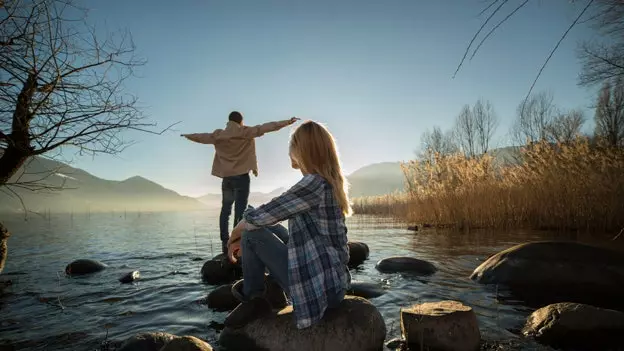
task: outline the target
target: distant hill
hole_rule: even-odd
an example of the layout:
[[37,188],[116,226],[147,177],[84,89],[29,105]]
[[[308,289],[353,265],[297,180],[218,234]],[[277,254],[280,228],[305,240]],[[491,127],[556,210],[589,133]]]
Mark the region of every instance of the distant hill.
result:
[[[405,188],[405,181],[400,162],[384,162],[368,165],[359,169],[347,176],[348,180],[351,184],[350,197],[354,198],[368,196],[376,196],[388,194],[395,192],[402,192]],[[498,165],[513,164],[517,163],[521,148],[512,146],[494,149],[489,152],[494,158],[494,163]]]
[[365,166],[348,175],[347,179],[350,184],[349,196],[352,198],[368,196],[375,196],[382,195],[404,190],[404,176],[399,162],[384,162]]
[[[63,187],[61,191],[45,190],[34,192],[29,189],[11,188],[21,196],[28,210],[41,212],[49,210],[53,212],[148,211],[192,210],[204,208],[203,204],[195,199],[181,195],[156,183],[142,177],[137,176],[121,181],[106,180],[95,176],[81,169],[75,168],[63,163],[41,157],[33,157],[14,176],[10,181],[20,180],[20,182],[36,182],[50,186]],[[18,198],[10,195],[6,188],[0,194],[0,212],[22,212],[22,206]]]

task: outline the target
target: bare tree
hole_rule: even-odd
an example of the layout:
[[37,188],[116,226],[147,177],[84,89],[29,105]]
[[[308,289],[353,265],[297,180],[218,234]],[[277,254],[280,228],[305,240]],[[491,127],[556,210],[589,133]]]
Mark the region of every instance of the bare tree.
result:
[[[97,37],[95,29],[88,25],[85,11],[69,0],[8,0],[0,10],[0,151],[0,187],[11,188],[10,180],[29,158],[73,146],[79,153],[100,154],[117,154],[130,144],[122,138],[121,131],[130,130],[149,132],[153,124],[148,123],[137,107],[137,99],[125,91],[123,83],[132,76],[135,68],[146,63],[134,57],[134,46],[128,33],[111,34],[105,38]],[[0,232],[8,231],[0,222]],[[0,246],[7,244],[3,238]],[[5,257],[0,257],[0,262],[4,262]]]
[[564,113],[558,113],[546,127],[546,131],[547,139],[551,142],[567,144],[573,142],[577,137],[581,135],[581,129],[585,121],[584,114],[582,110],[575,109]]
[[472,108],[468,105],[464,105],[456,120],[454,134],[466,157],[473,158],[485,153],[489,150],[490,143],[494,133],[498,125],[498,119],[494,110],[490,102],[479,99]]
[[512,135],[517,143],[522,144],[546,140],[548,136],[548,129],[553,121],[556,111],[556,107],[553,102],[553,97],[551,93],[541,92],[540,93],[530,96],[528,100],[524,100],[519,105],[517,109],[517,118],[512,128]]
[[437,126],[434,126],[432,131],[426,130],[421,137],[421,142],[423,146],[419,156],[420,159],[429,161],[430,162],[434,162],[435,156],[436,154],[440,156],[448,156],[458,151],[458,147],[455,143],[452,131],[442,132],[441,128]]
[[477,155],[477,129],[473,112],[469,105],[464,105],[456,120],[454,133],[455,133],[457,140],[463,152],[467,157],[472,158]]
[[595,135],[598,140],[612,147],[620,147],[624,146],[624,78],[620,77],[615,80],[613,84],[609,82],[605,82],[599,94],[595,112]]
[[620,0],[598,0],[594,6],[593,10],[593,14],[590,19],[593,23],[593,27],[599,32],[606,41],[595,41],[583,43],[580,47],[579,54],[582,64],[582,72],[579,77],[579,80],[582,85],[592,85],[596,84],[619,77],[624,77],[624,1]]
[[498,126],[498,119],[492,105],[489,101],[484,101],[480,98],[473,108],[473,117],[475,121],[475,125],[477,137],[477,145],[479,154],[488,153],[491,140],[495,131]]

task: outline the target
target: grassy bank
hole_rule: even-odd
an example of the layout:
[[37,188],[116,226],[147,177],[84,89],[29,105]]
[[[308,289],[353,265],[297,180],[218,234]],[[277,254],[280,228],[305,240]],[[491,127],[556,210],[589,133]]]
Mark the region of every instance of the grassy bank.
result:
[[436,225],[477,228],[519,228],[577,230],[603,232],[616,232],[624,227],[624,150],[591,146],[586,139],[579,139],[573,143],[556,145],[540,143],[522,149],[517,164],[498,165],[490,155],[470,159],[458,154],[443,157],[437,156],[428,161],[411,161],[402,165],[407,184],[405,193],[371,198],[355,199],[354,210],[359,213],[389,215],[398,217],[413,223],[425,223]]

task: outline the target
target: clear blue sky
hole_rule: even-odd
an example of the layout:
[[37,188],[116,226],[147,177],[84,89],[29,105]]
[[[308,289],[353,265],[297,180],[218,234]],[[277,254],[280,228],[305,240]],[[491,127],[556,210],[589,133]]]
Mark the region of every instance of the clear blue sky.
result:
[[[131,135],[138,143],[116,157],[77,158],[73,164],[103,178],[121,180],[138,174],[187,196],[219,191],[220,180],[209,175],[215,148],[191,142],[179,137],[180,133],[207,132],[224,127],[229,112],[234,109],[243,112],[247,125],[298,116],[324,122],[337,138],[345,170],[349,173],[369,163],[406,160],[413,157],[423,131],[436,125],[449,129],[463,104],[472,104],[481,97],[491,100],[501,120],[494,145],[508,145],[506,136],[517,107],[549,52],[580,9],[567,1],[535,1],[494,34],[472,61],[467,62],[454,80],[452,76],[466,46],[484,19],[477,16],[485,1],[479,0],[451,0],[421,1],[411,0],[367,1],[288,0],[278,1],[123,1],[89,2],[94,7],[90,15],[93,20],[110,28],[126,28],[131,31],[139,54],[149,60],[138,78],[128,84],[128,89],[138,94],[148,116],[162,126],[181,121],[175,131],[159,136],[140,134]],[[554,93],[556,103],[565,108],[589,108],[595,92],[576,86],[579,66],[575,53],[577,41],[592,33],[581,27],[574,29],[552,59],[537,85],[537,91],[547,89]],[[256,141],[261,176],[252,179],[252,191],[269,191],[277,187],[292,184],[301,175],[291,169],[287,153],[289,129],[263,136]]]

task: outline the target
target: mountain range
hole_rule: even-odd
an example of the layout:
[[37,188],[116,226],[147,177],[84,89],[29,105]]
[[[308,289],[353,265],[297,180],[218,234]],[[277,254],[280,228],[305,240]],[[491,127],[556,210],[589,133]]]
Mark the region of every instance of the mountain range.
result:
[[[93,175],[81,169],[72,167],[64,163],[42,157],[33,157],[13,176],[12,181],[44,183],[48,186],[62,188],[62,190],[45,190],[37,191],[16,187],[10,187],[19,197],[9,191],[6,187],[0,188],[0,212],[23,212],[23,206],[20,197],[28,210],[39,212],[50,211],[55,212],[152,211],[196,210],[220,207],[221,194],[208,194],[195,198],[181,195],[154,182],[139,176],[132,177],[122,181],[106,180]],[[404,176],[399,162],[383,162],[365,166],[348,175],[347,179],[350,184],[349,197],[377,196],[404,190]],[[284,192],[286,188],[278,188],[268,193],[252,192],[249,197],[249,204],[258,205],[267,202]],[[509,147],[494,150],[490,153],[495,157],[496,162],[513,163],[518,152],[517,148]]]

